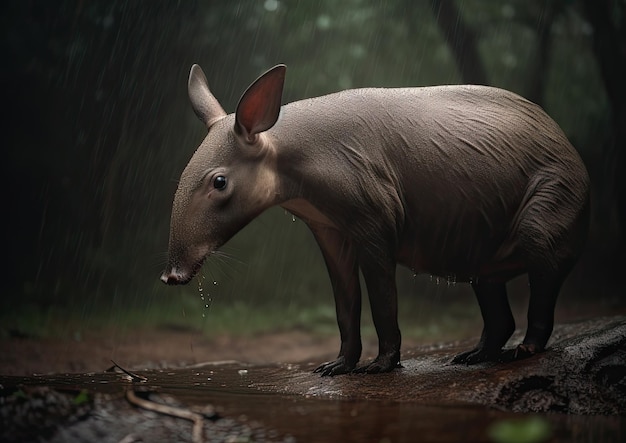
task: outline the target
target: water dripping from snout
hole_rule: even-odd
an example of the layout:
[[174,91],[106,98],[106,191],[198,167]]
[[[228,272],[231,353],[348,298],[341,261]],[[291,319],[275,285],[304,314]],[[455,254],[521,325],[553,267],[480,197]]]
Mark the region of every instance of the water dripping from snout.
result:
[[[204,305],[204,309],[202,313],[202,317],[206,319],[206,313],[210,308],[212,301],[212,297],[209,292],[204,290],[203,283],[205,279],[204,275],[199,274],[197,278],[198,284],[198,289],[200,296],[201,300]],[[217,281],[213,281],[213,285],[217,287]]]
[[[200,297],[203,303],[205,302],[205,298],[203,290],[203,286],[202,283],[204,279],[204,276],[200,274],[198,274],[197,279],[198,285],[198,289]],[[205,315],[203,311],[202,317],[205,317]]]

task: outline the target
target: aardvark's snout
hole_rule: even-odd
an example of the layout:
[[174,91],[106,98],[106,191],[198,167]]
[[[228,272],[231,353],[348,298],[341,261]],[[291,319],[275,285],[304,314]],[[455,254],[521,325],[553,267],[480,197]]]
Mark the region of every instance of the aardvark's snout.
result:
[[163,283],[170,285],[185,284],[191,280],[192,275],[184,273],[183,271],[179,270],[174,267],[168,267],[162,272],[160,279]]
[[166,267],[161,275],[160,280],[164,283],[170,285],[187,284],[201,269],[206,257],[204,257],[200,260],[196,261],[193,265],[189,266],[176,260],[172,260]]

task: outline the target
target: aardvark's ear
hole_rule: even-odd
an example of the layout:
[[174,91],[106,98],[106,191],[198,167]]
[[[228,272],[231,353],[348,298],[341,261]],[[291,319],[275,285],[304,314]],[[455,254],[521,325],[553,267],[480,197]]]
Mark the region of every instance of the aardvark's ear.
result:
[[217,100],[210,91],[207,80],[200,66],[194,64],[191,69],[188,84],[188,94],[191,101],[193,110],[200,120],[209,128],[217,121],[227,115]]
[[237,107],[236,116],[235,131],[246,139],[247,142],[252,143],[256,140],[256,135],[269,129],[276,123],[279,115],[286,70],[286,66],[281,64],[272,68],[262,75],[249,86],[242,96]]

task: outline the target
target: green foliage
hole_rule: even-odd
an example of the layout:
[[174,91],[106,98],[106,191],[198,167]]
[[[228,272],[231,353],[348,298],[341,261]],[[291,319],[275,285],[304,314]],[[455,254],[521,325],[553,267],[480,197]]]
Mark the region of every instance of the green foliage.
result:
[[[128,297],[129,291],[125,288],[98,298],[90,297],[83,299],[67,300],[67,305],[40,306],[36,304],[18,304],[0,312],[0,337],[10,334],[14,336],[56,338],[79,342],[86,336],[104,332],[116,335],[143,329],[168,329],[193,331],[212,337],[227,334],[247,337],[261,333],[298,329],[318,335],[337,336],[337,329],[334,302],[330,288],[311,289],[278,282],[267,282],[280,288],[279,293],[265,299],[258,298],[262,291],[271,290],[261,286],[258,290],[236,291],[251,287],[249,282],[219,280],[219,285],[213,285],[206,271],[201,293],[197,280],[184,287],[163,287],[155,284],[155,288]],[[422,341],[453,340],[475,335],[481,326],[480,313],[468,286],[431,282],[429,277],[413,277],[405,272],[399,272],[398,278],[400,287],[399,320],[404,338]],[[368,301],[365,295],[363,305],[362,333],[364,338],[374,338],[376,334],[371,318]],[[309,292],[315,294],[315,299],[307,299],[301,295]],[[323,284],[330,286],[324,273]]]
[[89,396],[89,392],[87,390],[83,389],[75,396],[73,400],[73,404],[78,406],[86,403],[90,400]]
[[28,395],[21,389],[17,389],[12,395],[13,398],[24,400],[28,399]]
[[539,443],[548,441],[552,433],[549,421],[544,418],[536,416],[533,416],[517,420],[510,419],[495,422],[488,428],[488,435],[491,440],[496,443]]

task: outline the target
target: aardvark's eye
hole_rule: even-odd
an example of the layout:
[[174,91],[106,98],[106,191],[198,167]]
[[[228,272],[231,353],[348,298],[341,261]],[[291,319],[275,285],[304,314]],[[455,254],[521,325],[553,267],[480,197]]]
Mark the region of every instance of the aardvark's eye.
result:
[[225,188],[227,183],[227,181],[226,177],[222,175],[217,175],[214,179],[213,185],[215,189],[221,190]]

